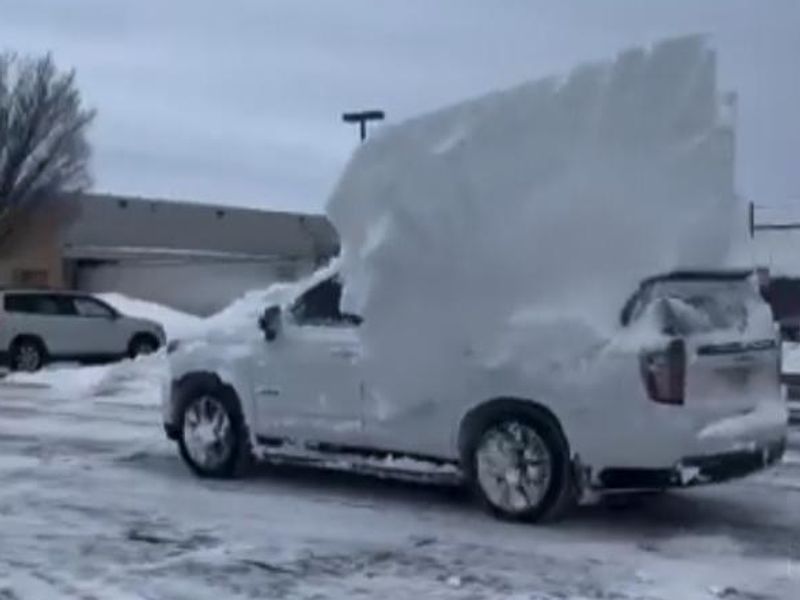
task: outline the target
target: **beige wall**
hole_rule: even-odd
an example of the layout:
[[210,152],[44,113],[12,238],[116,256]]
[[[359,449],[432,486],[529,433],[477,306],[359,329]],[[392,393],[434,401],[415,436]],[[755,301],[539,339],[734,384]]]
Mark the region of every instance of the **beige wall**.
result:
[[9,236],[0,242],[0,285],[44,285],[55,288],[64,286],[63,262],[61,252],[61,233],[67,213],[59,207],[49,202],[43,202],[28,214],[24,215],[15,225]]

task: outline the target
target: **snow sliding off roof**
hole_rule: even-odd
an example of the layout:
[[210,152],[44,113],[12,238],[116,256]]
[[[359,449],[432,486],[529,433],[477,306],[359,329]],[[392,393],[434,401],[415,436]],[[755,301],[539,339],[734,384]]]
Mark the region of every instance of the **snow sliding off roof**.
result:
[[564,78],[547,78],[465,102],[383,130],[355,153],[329,203],[328,211],[342,238],[350,305],[365,310],[384,273],[391,275],[393,289],[411,285],[419,297],[429,280],[445,278],[457,298],[489,289],[508,298],[510,305],[538,303],[545,299],[602,305],[614,311],[640,278],[678,268],[720,268],[727,262],[735,236],[746,233],[742,210],[733,192],[733,133],[721,120],[714,54],[702,36],[666,40],[649,49],[633,48],[607,63],[581,65]]

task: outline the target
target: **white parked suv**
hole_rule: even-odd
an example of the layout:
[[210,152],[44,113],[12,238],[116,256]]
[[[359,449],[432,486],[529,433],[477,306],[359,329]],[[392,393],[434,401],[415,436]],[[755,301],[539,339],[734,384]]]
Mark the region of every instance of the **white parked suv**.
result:
[[165,343],[164,329],[156,322],[124,316],[104,301],[85,294],[36,290],[0,290],[0,364],[19,371],[36,371],[50,361],[94,362],[130,357],[153,352]]
[[[566,372],[543,383],[510,372],[501,377],[476,363],[465,382],[453,382],[453,395],[404,399],[405,406],[382,410],[379,392],[362,366],[360,318],[340,312],[341,285],[336,275],[299,284],[287,301],[270,306],[250,324],[253,335],[232,336],[227,342],[173,344],[170,348],[172,385],[164,400],[165,429],[192,470],[200,476],[225,477],[234,475],[254,455],[286,461],[349,463],[384,467],[404,474],[423,460],[441,473],[448,469],[473,486],[486,506],[503,517],[531,520],[554,514],[587,488],[605,491],[651,490],[721,481],[750,474],[780,460],[785,446],[787,411],[779,383],[779,350],[770,312],[747,272],[684,272],[645,280],[622,309],[617,333],[579,364],[580,376]],[[648,322],[659,330],[656,338],[635,333]]]

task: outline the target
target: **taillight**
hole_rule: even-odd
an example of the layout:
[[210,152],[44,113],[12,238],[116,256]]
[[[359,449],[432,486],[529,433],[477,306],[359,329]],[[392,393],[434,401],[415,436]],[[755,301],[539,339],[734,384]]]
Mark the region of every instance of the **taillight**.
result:
[[641,374],[649,397],[655,402],[671,405],[683,405],[685,400],[687,354],[685,342],[681,339],[672,339],[665,349],[654,351],[646,351],[641,354],[640,361]]

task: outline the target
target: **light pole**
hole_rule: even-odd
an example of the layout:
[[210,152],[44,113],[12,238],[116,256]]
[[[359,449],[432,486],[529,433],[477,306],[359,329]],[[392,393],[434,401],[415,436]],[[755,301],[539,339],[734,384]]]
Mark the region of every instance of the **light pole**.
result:
[[352,124],[359,123],[360,141],[363,143],[367,135],[367,129],[366,125],[368,121],[376,121],[385,119],[385,113],[381,110],[365,110],[367,111],[350,112],[342,114],[342,119],[345,123]]

